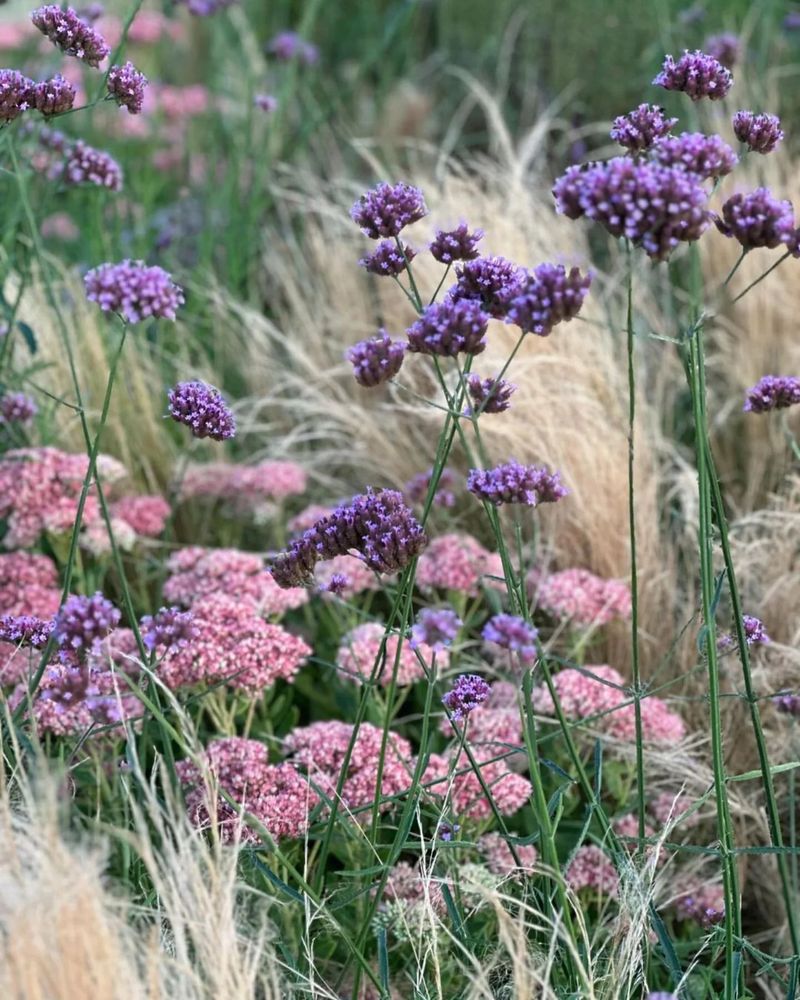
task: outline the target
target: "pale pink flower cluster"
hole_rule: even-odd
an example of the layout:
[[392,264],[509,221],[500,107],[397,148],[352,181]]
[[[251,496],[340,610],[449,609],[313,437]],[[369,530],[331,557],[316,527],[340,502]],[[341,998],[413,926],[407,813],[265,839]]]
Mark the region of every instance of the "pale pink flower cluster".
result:
[[277,502],[304,492],[307,486],[307,473],[303,467],[292,461],[267,461],[251,466],[236,465],[218,462],[189,465],[181,483],[180,494],[182,500],[201,498],[223,500],[231,504],[235,510],[245,513],[253,513],[269,501]]
[[[442,754],[431,754],[423,780],[432,794],[448,796],[450,811],[460,816],[478,820],[487,819],[493,815],[491,804],[484,792],[480,780],[465,756],[460,757],[453,776],[448,777],[451,765],[451,758]],[[503,760],[482,763],[478,762],[483,782],[489,790],[496,807],[501,814],[510,815],[527,803],[533,788],[527,779],[511,771]]]
[[110,505],[111,516],[127,523],[137,535],[150,538],[157,538],[163,531],[170,512],[170,505],[162,496],[157,495],[124,496]]
[[601,848],[595,845],[584,845],[576,851],[564,872],[565,881],[576,893],[589,888],[593,894],[600,894],[615,897],[617,893],[619,880],[613,864]]
[[631,595],[629,587],[621,581],[605,579],[595,575],[585,569],[573,568],[549,575],[538,583],[538,602],[541,607],[559,619],[568,619],[575,625],[598,626],[619,619],[627,619],[631,613]]
[[58,585],[58,574],[55,564],[48,556],[18,551],[0,555],[0,615],[21,615],[26,614],[45,619],[54,616],[59,607],[61,594]]
[[446,907],[440,882],[422,872],[418,864],[411,865],[408,861],[399,861],[392,869],[388,877],[384,891],[384,899],[391,902],[400,903],[406,906],[429,905],[439,914],[444,914]]
[[300,638],[290,633],[278,625],[265,622],[258,614],[253,604],[220,593],[198,600],[192,607],[197,637],[185,646],[168,651],[159,664],[159,674],[166,684],[173,689],[204,683],[213,684],[223,682],[232,689],[257,698],[280,678],[291,682],[312,649]]
[[[380,623],[368,622],[356,627],[342,639],[337,658],[337,666],[345,678],[359,682],[369,678],[379,655],[385,629]],[[398,686],[406,686],[424,678],[425,672],[419,658],[421,656],[429,671],[433,658],[433,650],[422,642],[413,650],[407,640],[402,644],[396,678]],[[386,639],[385,656],[376,681],[386,686],[390,683],[397,653],[399,638],[395,633]],[[437,664],[444,669],[449,663],[449,651],[445,649],[436,654]]]
[[[639,838],[638,816],[636,813],[632,812],[616,818],[612,822],[612,828],[619,836],[627,838]],[[653,836],[654,832],[653,828],[649,823],[645,823],[645,835],[648,837]]]
[[341,555],[317,564],[314,570],[314,575],[317,586],[320,590],[325,591],[331,588],[332,583],[336,585],[335,593],[340,597],[349,598],[367,590],[374,591],[380,589],[381,584],[376,575],[361,559],[350,555]]
[[515,845],[515,850],[520,863],[518,867],[507,841],[502,835],[496,832],[490,832],[481,836],[478,841],[478,846],[490,871],[502,877],[530,873],[536,866],[538,859],[538,853],[536,847],[532,845]]
[[[295,763],[305,768],[312,783],[316,785],[330,798],[334,797],[347,750],[353,734],[353,726],[345,722],[333,720],[316,722],[293,730],[285,739],[285,750],[292,756]],[[355,809],[372,804],[376,795],[376,784],[384,730],[369,723],[362,723],[358,732],[342,789],[342,802],[347,809]],[[405,792],[410,786],[413,763],[411,745],[407,739],[389,732],[379,794],[383,799]],[[385,811],[391,808],[392,802],[383,802],[381,809]]]
[[668,824],[680,823],[686,828],[696,826],[702,819],[698,810],[687,816],[688,811],[695,803],[691,796],[684,792],[663,792],[651,801],[648,807],[653,816],[662,827]]
[[[568,719],[579,719],[602,716],[593,721],[596,727],[616,739],[629,740],[635,739],[635,709],[624,688],[626,683],[619,672],[608,666],[591,665],[581,670],[570,668],[561,671],[553,679],[562,709]],[[685,736],[685,725],[681,717],[670,710],[662,699],[648,695],[641,703],[643,738],[656,743],[678,743]],[[532,691],[532,705],[537,712],[546,715],[555,715],[555,710],[552,697],[546,687],[542,686]]]
[[[80,535],[80,546],[96,558],[108,554],[113,550],[107,526],[103,520],[95,520],[84,527]],[[136,532],[126,521],[112,517],[110,521],[115,543],[121,551],[131,551],[135,546],[137,539]]]
[[491,586],[496,582],[486,578],[487,575],[503,577],[502,566],[496,553],[491,553],[473,537],[467,534],[451,533],[432,539],[418,562],[416,581],[418,586],[424,590],[438,589],[460,591],[473,596],[477,595],[479,583],[483,580],[484,584]]
[[318,801],[318,797],[306,780],[290,763],[269,764],[267,746],[256,740],[232,737],[212,740],[206,748],[204,764],[216,780],[219,787],[241,808],[237,810],[220,794],[212,805],[202,771],[195,762],[188,760],[177,762],[176,769],[185,791],[187,811],[193,824],[201,829],[208,829],[215,820],[222,842],[259,843],[261,838],[256,831],[246,825],[241,809],[252,815],[275,840],[300,837],[308,830],[310,813]]

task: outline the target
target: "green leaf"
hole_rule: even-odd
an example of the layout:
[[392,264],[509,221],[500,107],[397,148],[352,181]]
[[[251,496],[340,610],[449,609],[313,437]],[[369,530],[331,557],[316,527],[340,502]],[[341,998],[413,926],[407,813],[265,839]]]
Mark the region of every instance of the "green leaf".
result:
[[36,354],[38,347],[36,336],[32,328],[26,323],[22,321],[18,321],[17,326],[25,341],[31,354]]

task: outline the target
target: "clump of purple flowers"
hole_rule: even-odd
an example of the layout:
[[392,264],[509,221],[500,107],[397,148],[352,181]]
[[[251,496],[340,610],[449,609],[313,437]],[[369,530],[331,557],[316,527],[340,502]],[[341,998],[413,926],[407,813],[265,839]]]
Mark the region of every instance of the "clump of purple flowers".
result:
[[34,25],[54,43],[65,54],[74,56],[96,69],[109,52],[109,47],[101,35],[90,25],[81,19],[71,6],[64,10],[56,4],[39,7],[31,13],[31,19]]
[[359,264],[370,273],[380,276],[396,277],[406,269],[410,261],[417,255],[410,246],[387,239],[380,242],[372,253],[360,259]]
[[[742,615],[742,622],[747,646],[769,644],[771,640],[762,621],[755,616],[747,615]],[[721,635],[718,641],[718,645],[721,649],[726,650],[732,648],[736,642],[736,637],[730,633]]]
[[423,218],[428,212],[421,189],[401,182],[393,185],[384,182],[361,196],[351,209],[351,217],[366,235],[373,239],[396,237],[405,227]]
[[161,646],[168,652],[173,652],[186,646],[197,637],[198,632],[194,622],[194,617],[191,611],[183,611],[177,607],[163,607],[153,616],[144,616],[141,620],[140,626],[143,643],[151,652]]
[[490,318],[478,302],[468,299],[446,299],[438,303],[433,303],[425,308],[421,315],[407,331],[409,351],[443,357],[456,357],[459,353],[478,354],[486,348],[485,336]]
[[33,80],[12,69],[0,69],[0,122],[11,122],[24,112],[33,106],[35,98],[35,91],[36,85]]
[[259,93],[254,96],[253,100],[254,106],[267,113],[272,113],[278,108],[278,99],[273,95],[266,93]]
[[117,103],[121,107],[125,107],[130,114],[137,114],[141,112],[143,107],[145,89],[148,83],[146,76],[135,68],[132,62],[128,61],[122,66],[116,65],[111,68],[108,74],[107,83],[108,93]]
[[418,613],[417,620],[411,630],[410,647],[415,650],[420,644],[425,644],[435,650],[441,651],[450,645],[455,638],[463,623],[460,617],[450,608],[424,608]]
[[784,692],[773,697],[772,701],[776,708],[781,712],[795,716],[800,716],[800,694],[787,692]]
[[555,502],[567,495],[568,491],[561,483],[558,472],[550,473],[545,467],[525,466],[513,460],[488,470],[474,469],[470,471],[467,482],[467,489],[477,497],[496,506],[509,503],[524,504],[532,507],[545,502]]
[[656,161],[667,167],[680,167],[705,179],[721,177],[730,173],[738,163],[738,158],[733,149],[717,134],[690,133],[684,132],[679,135],[665,138],[654,147],[653,154]]
[[471,232],[466,223],[462,223],[453,230],[438,230],[429,246],[430,251],[434,259],[449,266],[456,261],[468,261],[476,259],[479,255],[477,246],[484,235],[483,230],[477,229]]
[[483,639],[510,651],[518,653],[523,660],[528,661],[534,658],[536,654],[535,641],[539,631],[533,626],[520,617],[508,614],[498,614],[491,618],[484,627],[481,634]]
[[485,702],[491,692],[491,686],[479,675],[464,674],[459,676],[451,689],[442,698],[442,702],[454,721],[462,721],[474,710]]
[[211,438],[218,441],[229,440],[235,436],[236,424],[234,416],[219,390],[201,381],[189,381],[176,384],[168,393],[169,414],[175,421],[190,427],[194,438]]
[[726,96],[733,82],[732,73],[715,58],[698,50],[690,53],[687,49],[676,63],[672,55],[667,55],[661,71],[652,81],[654,85],[662,87],[667,90],[684,92],[694,101],[706,98],[718,100]]
[[727,237],[735,238],[745,250],[764,247],[774,248],[791,240],[794,232],[794,214],[791,202],[776,199],[768,188],[760,187],[749,193],[735,193],[722,205],[722,217],[715,220],[718,229]]
[[793,376],[780,376],[768,375],[762,377],[759,382],[748,390],[745,403],[743,408],[745,412],[761,413],[800,404],[800,378]]
[[704,51],[726,68],[731,71],[739,60],[741,45],[739,37],[731,33],[722,33],[717,35],[709,36],[704,43]]
[[[456,499],[453,490],[456,484],[456,477],[452,470],[444,467],[441,471],[433,499],[433,505],[450,509],[455,505]],[[405,484],[404,491],[408,498],[415,504],[422,505],[425,501],[433,473],[433,468],[417,474]]]
[[478,374],[471,374],[468,378],[468,392],[473,404],[467,413],[500,413],[509,409],[511,405],[510,398],[517,386],[504,379],[487,378],[482,380]]
[[37,84],[34,90],[34,97],[33,102],[35,109],[47,117],[69,111],[73,106],[76,96],[76,91],[73,85],[58,74],[52,78]]
[[312,65],[318,61],[319,51],[316,46],[308,42],[295,32],[291,31],[284,31],[277,34],[267,43],[266,51],[281,61],[297,60],[305,65]]
[[556,324],[573,319],[581,309],[592,279],[590,274],[582,275],[577,267],[572,267],[568,273],[564,266],[545,263],[525,273],[516,285],[508,292],[507,321],[520,327],[524,333],[533,333],[539,336],[548,336]]
[[142,261],[125,260],[119,263],[105,263],[87,273],[84,280],[88,300],[97,303],[104,312],[117,312],[129,323],[136,323],[148,318],[163,318],[175,320],[177,310],[184,301],[182,289],[173,282],[170,275],[159,266],[148,266]]
[[380,330],[377,337],[362,341],[350,348],[347,354],[347,359],[352,364],[356,381],[364,387],[371,388],[390,380],[398,373],[403,363],[406,347],[404,343],[393,341],[384,330]]
[[79,140],[65,149],[66,156],[63,166],[63,176],[66,183],[74,185],[88,183],[114,191],[121,191],[123,184],[123,174],[120,165],[105,151],[98,150]]
[[733,116],[733,130],[738,140],[746,145],[750,151],[765,154],[771,153],[784,138],[784,133],[778,116],[766,113],[757,114],[751,111],[740,110]]
[[666,117],[662,108],[647,104],[642,104],[626,115],[618,116],[614,121],[610,134],[612,139],[633,153],[645,152],[671,131],[679,119]]
[[38,412],[38,408],[34,400],[25,393],[6,393],[0,399],[0,424],[25,424],[30,422]]
[[18,645],[29,646],[35,649],[42,649],[47,644],[54,627],[54,622],[29,615],[4,615],[0,620],[0,640]]
[[500,256],[478,257],[479,258],[464,263],[462,267],[456,268],[457,283],[449,290],[449,298],[453,300],[472,300],[481,304],[491,317],[500,318],[504,316],[507,297],[511,289],[515,287],[523,273],[522,267]]
[[74,655],[83,655],[92,650],[96,643],[110,633],[119,623],[121,615],[119,610],[98,591],[93,596],[73,595],[67,598],[55,618],[53,634],[67,662],[72,662]]

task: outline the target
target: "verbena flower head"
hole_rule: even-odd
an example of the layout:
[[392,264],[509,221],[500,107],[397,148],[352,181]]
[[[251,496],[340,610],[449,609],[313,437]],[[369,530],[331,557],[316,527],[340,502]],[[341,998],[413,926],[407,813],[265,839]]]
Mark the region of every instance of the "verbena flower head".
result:
[[266,93],[259,93],[254,96],[253,101],[254,106],[268,114],[270,114],[277,110],[278,106],[278,99],[273,95]]
[[169,274],[159,266],[148,266],[142,261],[125,260],[117,264],[105,263],[87,273],[84,280],[88,300],[97,303],[104,312],[118,312],[128,323],[136,323],[149,318],[163,318],[175,320],[177,310],[184,301],[182,289],[173,282]]
[[694,884],[677,899],[675,907],[679,919],[686,920],[692,920],[707,928],[724,920],[725,914],[725,898],[722,886],[718,884],[711,884],[704,881]]
[[524,274],[513,288],[507,292],[508,303],[506,311],[506,321],[518,325],[525,333],[534,333],[539,336],[548,336],[557,323],[573,319],[580,311],[592,280],[590,274],[582,275],[577,267],[566,270],[563,266],[545,263]]
[[189,426],[195,438],[211,438],[217,441],[229,440],[235,436],[236,430],[235,417],[220,392],[215,388],[201,381],[189,381],[176,384],[168,393],[169,414],[176,422]]
[[238,0],[177,0],[181,3],[184,3],[190,14],[199,17],[210,17],[222,10],[232,6]]
[[[437,485],[437,489],[433,497],[434,506],[446,508],[452,508],[457,500],[453,491],[457,482],[455,474],[451,469],[446,467],[441,470]],[[433,468],[424,472],[418,473],[404,485],[403,491],[411,502],[420,506],[424,504],[427,496],[433,473]]]
[[41,649],[47,644],[54,627],[53,619],[44,619],[30,615],[3,615],[0,619],[0,641],[11,643],[20,646],[29,646],[35,649]]
[[409,246],[401,243],[402,251],[395,241],[386,239],[380,242],[372,253],[360,259],[359,265],[370,273],[380,276],[386,276],[395,277],[407,269],[408,264],[416,255],[415,251]]
[[96,69],[110,51],[108,45],[103,38],[91,25],[80,19],[71,6],[64,10],[56,4],[39,7],[31,13],[31,19],[34,25],[56,45],[65,54],[74,56]]
[[434,238],[429,246],[432,256],[441,263],[450,265],[457,261],[468,261],[476,259],[479,255],[477,247],[484,235],[483,230],[477,229],[471,232],[466,223],[462,223],[453,230],[437,230]]
[[28,394],[20,393],[7,393],[0,397],[0,424],[27,424],[34,418],[39,410],[35,402]]
[[120,107],[125,107],[130,114],[140,114],[143,107],[145,89],[148,83],[146,76],[135,68],[131,62],[127,61],[123,66],[118,65],[112,66],[108,74],[107,83],[108,92]]
[[491,618],[485,625],[481,634],[483,639],[509,651],[518,653],[523,660],[532,660],[536,654],[536,648],[535,641],[538,635],[538,630],[533,626],[520,617],[508,614],[499,614]]
[[36,83],[17,71],[10,69],[0,69],[0,122],[10,122],[17,118],[21,113],[34,106]]
[[667,90],[684,92],[694,101],[702,99],[719,100],[727,94],[733,82],[731,72],[715,58],[698,50],[690,53],[687,49],[677,62],[671,55],[667,55],[661,72],[653,79],[653,84]]
[[631,615],[631,595],[629,587],[620,581],[601,578],[584,569],[574,568],[551,574],[537,584],[538,605],[559,619],[569,620],[575,625],[596,627],[617,619],[625,620]]
[[743,410],[746,412],[761,413],[800,404],[800,377],[767,375],[762,377],[756,385],[748,389]]
[[183,611],[177,607],[163,607],[153,616],[145,616],[141,619],[140,628],[143,641],[146,647],[151,651],[163,646],[168,651],[174,651],[184,647],[198,636],[198,631],[194,624],[194,615],[189,611]]
[[765,154],[771,153],[784,138],[784,133],[778,116],[766,113],[757,114],[751,111],[737,111],[733,118],[733,130],[738,140],[746,145],[750,151]]
[[392,340],[382,328],[377,337],[359,342],[348,350],[347,359],[353,366],[355,379],[361,386],[369,388],[375,387],[391,379],[399,372],[404,359],[406,347],[404,343]]
[[487,378],[482,380],[478,374],[471,374],[468,378],[468,390],[472,405],[467,412],[484,413],[500,413],[509,409],[511,405],[510,397],[516,390],[516,385],[504,379]]
[[67,653],[85,654],[93,648],[96,642],[108,635],[119,623],[121,615],[119,610],[98,591],[93,596],[73,595],[68,597],[56,616],[54,626],[54,636],[60,648]]
[[545,467],[525,466],[513,460],[488,470],[474,469],[470,471],[467,482],[467,489],[477,497],[497,506],[508,503],[516,503],[534,506],[546,502],[555,502],[568,494],[568,490],[561,484],[558,472],[550,473]]
[[427,306],[420,317],[407,331],[408,351],[443,357],[456,357],[459,353],[480,354],[486,347],[485,336],[490,318],[478,302],[466,299],[446,299],[441,302]]
[[610,134],[612,139],[633,153],[639,153],[647,150],[669,133],[677,122],[678,118],[668,118],[661,107],[647,104],[642,104],[625,115],[615,118]]
[[488,256],[468,261],[456,269],[457,283],[449,290],[448,297],[454,300],[468,299],[480,303],[489,315],[496,318],[503,318],[508,293],[517,283],[523,272],[522,268],[507,259],[497,256]]
[[685,132],[677,136],[669,136],[658,143],[653,150],[653,156],[656,161],[667,167],[680,167],[704,179],[722,177],[731,172],[738,163],[738,158],[733,150],[720,136]]
[[463,623],[457,614],[451,608],[424,608],[419,612],[416,622],[412,627],[410,645],[415,650],[420,644],[424,644],[439,652],[450,645],[457,635]]
[[603,226],[612,236],[628,238],[635,246],[641,246],[653,260],[665,260],[680,243],[698,240],[709,225],[710,217],[707,207],[708,194],[702,184],[701,178],[682,169],[654,163],[636,162],[628,157],[617,157],[605,162],[593,164],[586,168],[571,167],[557,180],[553,190],[558,210],[572,220],[585,216]]
[[374,240],[383,237],[395,237],[407,226],[423,218],[428,212],[421,189],[405,183],[389,184],[384,182],[362,195],[352,208],[350,213],[352,218],[365,234]]
[[104,151],[96,149],[80,140],[65,148],[65,157],[62,169],[63,180],[68,184],[75,185],[87,183],[114,191],[123,190],[123,173],[121,167],[111,155]]
[[479,675],[464,674],[459,676],[451,689],[442,698],[442,702],[454,721],[462,721],[473,711],[486,701],[491,691],[491,686]]
[[37,84],[34,90],[33,106],[46,117],[63,113],[72,109],[76,96],[76,88],[59,74],[52,78]]
[[707,37],[702,50],[716,60],[728,70],[732,70],[739,60],[741,47],[741,41],[737,35],[728,32]]
[[[318,591],[335,594],[342,597],[351,597],[366,590],[373,591],[380,589],[380,583],[373,572],[356,556],[342,555],[318,564],[315,569],[315,581]],[[281,595],[293,592],[283,591],[275,585]],[[305,595],[306,591],[301,589],[297,592]]]
[[743,615],[742,620],[744,628],[747,645],[768,644],[771,640],[762,621],[755,616]]
[[794,232],[794,213],[791,201],[775,199],[768,188],[761,187],[749,193],[735,193],[722,205],[722,218],[715,220],[718,229],[726,236],[736,239],[745,250],[763,247],[774,248],[791,239]]
[[800,694],[796,693],[784,692],[775,696],[771,700],[774,705],[780,712],[794,716],[800,717]]
[[266,51],[280,60],[285,61],[297,60],[306,65],[311,65],[317,62],[319,55],[319,51],[316,46],[308,42],[295,32],[291,31],[284,31],[277,34],[267,43]]

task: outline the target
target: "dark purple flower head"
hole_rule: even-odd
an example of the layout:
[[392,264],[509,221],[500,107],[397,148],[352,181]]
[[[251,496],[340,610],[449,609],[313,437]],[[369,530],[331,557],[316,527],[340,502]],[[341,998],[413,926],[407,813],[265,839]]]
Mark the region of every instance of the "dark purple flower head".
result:
[[319,586],[319,591],[336,595],[340,595],[345,593],[350,585],[350,580],[346,574],[340,573],[333,573],[326,584]]
[[380,490],[356,496],[349,503],[339,506],[330,514],[323,517],[290,544],[287,550],[278,556],[271,567],[272,575],[280,587],[287,588],[313,583],[313,568],[318,561],[331,559],[339,555],[358,553],[368,567],[378,573],[388,574],[401,570],[423,551],[427,543],[427,536],[400,493],[392,490]]
[[790,239],[794,231],[794,214],[791,202],[776,199],[768,188],[761,187],[747,194],[737,193],[733,195],[722,205],[722,218],[715,219],[717,227],[725,236],[735,238],[745,250],[762,247],[774,248]]
[[490,318],[478,302],[468,299],[446,299],[441,302],[427,306],[421,315],[407,331],[408,351],[444,357],[454,357],[460,353],[477,354],[486,348],[485,336]]
[[482,304],[486,312],[496,318],[502,318],[505,310],[505,297],[510,288],[516,285],[523,272],[522,268],[507,259],[497,256],[479,258],[466,262],[456,269],[457,283],[449,290],[448,297],[452,300],[472,300]]
[[438,835],[441,840],[445,842],[450,842],[453,840],[454,836],[461,828],[458,823],[442,822],[438,828]]
[[141,113],[143,106],[145,89],[148,83],[146,76],[135,68],[131,62],[127,61],[123,66],[113,65],[108,73],[107,84],[108,93],[120,107],[125,107],[131,115]]
[[69,7],[65,10],[54,4],[39,7],[31,13],[31,21],[44,34],[62,51],[79,59],[96,68],[109,52],[109,47],[100,34],[89,24],[80,19],[73,8]]
[[53,78],[37,84],[35,88],[33,104],[37,110],[47,117],[63,113],[70,110],[73,106],[76,95],[75,87],[61,76],[57,74]]
[[175,320],[177,308],[184,303],[183,292],[172,280],[169,274],[159,266],[148,266],[142,261],[125,260],[117,264],[105,263],[87,273],[84,280],[88,300],[96,302],[103,311],[119,313],[128,323],[136,323],[149,318],[163,318]]
[[53,632],[59,646],[65,655],[75,654],[84,655],[92,649],[96,643],[107,635],[118,625],[121,616],[119,610],[98,591],[93,596],[73,595],[69,596],[56,615]]
[[35,402],[30,396],[21,393],[8,393],[0,397],[0,424],[25,424],[30,422],[39,410]]
[[467,415],[474,413],[500,413],[509,409],[511,405],[510,398],[517,386],[504,379],[497,379],[489,378],[482,380],[478,374],[471,374],[468,379],[468,391],[473,405],[467,409]]
[[421,190],[409,184],[399,183],[392,185],[384,182],[362,195],[352,208],[350,213],[352,218],[365,234],[373,239],[396,237],[404,228],[424,217],[428,212]]
[[265,93],[260,93],[255,95],[253,100],[254,106],[267,113],[272,113],[278,108],[278,99],[273,95]]
[[738,36],[731,33],[722,33],[717,35],[709,36],[702,47],[707,55],[715,59],[728,70],[732,70],[739,60],[741,48],[741,42]]
[[451,690],[442,697],[442,702],[454,721],[462,721],[475,709],[484,703],[491,692],[491,687],[481,676],[465,674],[457,678]]
[[523,332],[544,336],[549,335],[556,324],[573,319],[580,310],[592,280],[590,274],[582,275],[577,267],[571,268],[568,273],[564,266],[545,263],[530,271],[525,272],[516,285],[506,293],[507,300],[506,319],[521,328]]
[[144,644],[151,652],[160,647],[165,651],[173,652],[186,646],[197,637],[198,632],[194,622],[194,617],[191,611],[183,611],[177,607],[163,607],[153,616],[145,616],[141,619],[140,626],[141,633]]
[[306,65],[311,65],[317,62],[319,57],[319,51],[317,47],[303,39],[300,35],[292,31],[284,31],[277,34],[267,43],[266,51],[281,61],[297,60]]
[[10,122],[17,118],[20,114],[34,105],[36,83],[13,69],[0,69],[0,122]]
[[520,617],[508,614],[498,614],[490,619],[484,627],[481,634],[484,640],[520,655],[521,659],[527,662],[535,658],[536,654],[536,648],[535,641],[538,634],[538,630]]
[[[453,508],[456,499],[453,490],[456,484],[456,476],[450,468],[443,468],[440,474],[433,500],[433,505],[445,508]],[[419,473],[404,485],[404,492],[411,502],[421,506],[425,502],[433,473],[433,469]]]
[[392,341],[385,330],[380,330],[378,337],[362,341],[350,348],[347,354],[347,359],[353,366],[355,379],[361,386],[371,388],[390,380],[398,373],[403,363],[406,347],[404,343]]
[[733,149],[717,134],[689,133],[685,132],[677,136],[670,136],[659,142],[653,149],[653,156],[656,161],[664,166],[682,168],[704,179],[722,177],[731,172],[739,161]]
[[480,228],[470,232],[466,223],[462,223],[456,228],[450,231],[438,230],[429,246],[430,251],[434,259],[448,266],[456,261],[468,261],[476,259],[479,255],[477,245],[485,234]]
[[667,55],[661,72],[652,81],[654,85],[662,87],[667,90],[685,92],[694,102],[706,97],[712,100],[722,99],[728,92],[733,82],[731,72],[716,59],[698,50],[690,53],[687,49],[677,62],[671,55]]
[[359,264],[369,272],[381,276],[397,276],[405,270],[408,264],[416,255],[415,251],[408,245],[402,244],[402,251],[395,241],[387,239],[380,242],[372,253],[360,259]]
[[477,497],[497,506],[508,503],[523,504],[534,507],[543,502],[555,502],[567,495],[568,491],[560,481],[559,473],[550,473],[545,467],[525,466],[513,460],[495,468],[486,470],[474,469],[470,471],[467,482],[467,489]]
[[656,163],[636,162],[628,157],[617,157],[608,161],[593,164],[585,168],[571,167],[557,180],[553,190],[558,211],[574,220],[584,215],[603,226],[612,236],[628,238],[634,245],[642,247],[653,260],[665,260],[680,242],[689,242],[699,239],[709,224],[710,216],[706,206],[708,195],[699,177],[680,168],[666,167]]
[[771,153],[784,138],[784,132],[782,131],[779,117],[768,113],[757,114],[751,111],[737,111],[733,118],[733,129],[738,140],[746,145],[750,151],[765,154]]
[[626,115],[618,116],[614,121],[610,134],[611,138],[631,152],[636,153],[648,150],[659,140],[667,136],[679,119],[666,117],[662,108],[647,104],[642,104]]
[[761,378],[758,383],[747,391],[746,401],[743,408],[745,412],[761,413],[800,404],[800,378],[793,376],[778,376],[768,375]]
[[425,644],[437,651],[441,651],[452,643],[463,623],[461,619],[451,608],[424,608],[418,614],[416,623],[412,626],[410,644],[411,648],[415,649],[421,644]]
[[786,15],[782,23],[783,30],[792,31],[796,31],[800,30],[800,11],[792,11]]
[[193,436],[197,438],[211,438],[218,441],[229,440],[235,436],[236,424],[234,416],[220,392],[215,388],[201,381],[189,381],[176,384],[168,393],[169,414],[175,421],[190,427]]
[[35,649],[42,649],[47,643],[54,626],[54,622],[29,615],[7,615],[0,617],[0,640],[18,645],[29,646]]
[[123,184],[123,175],[121,167],[108,153],[94,148],[79,140],[65,149],[66,156],[63,167],[63,177],[66,184],[75,185],[88,183],[114,191],[121,191]]
[[[761,620],[753,616],[747,615],[742,615],[742,622],[744,629],[746,642],[748,646],[755,645],[764,645],[769,644],[771,640]],[[718,647],[723,650],[728,650],[733,648],[736,644],[736,638],[734,634],[730,633],[725,633],[719,637],[718,643]]]
[[800,717],[800,693],[784,692],[772,698],[772,702],[779,711],[794,716]]
[[177,0],[181,3],[184,3],[190,14],[199,17],[207,17],[212,16],[220,11],[233,5],[238,0]]

